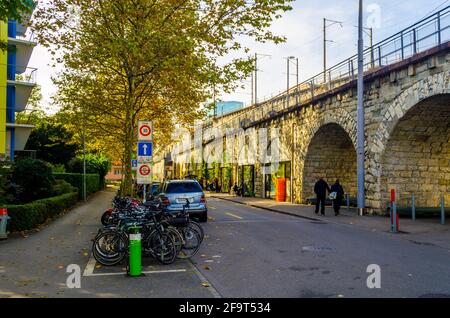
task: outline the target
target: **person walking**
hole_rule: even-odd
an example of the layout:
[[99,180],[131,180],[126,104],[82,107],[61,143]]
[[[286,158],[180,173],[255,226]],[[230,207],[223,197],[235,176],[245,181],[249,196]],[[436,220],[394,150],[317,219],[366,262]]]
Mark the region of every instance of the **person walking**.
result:
[[344,190],[339,181],[339,179],[337,179],[335,183],[331,186],[330,195],[332,197],[333,203],[333,208],[335,212],[335,216],[338,216],[342,203],[344,196]]
[[321,208],[321,215],[325,215],[325,207],[326,191],[330,192],[330,190],[329,186],[325,180],[321,177],[322,178],[319,178],[314,187],[314,191],[316,195],[317,201],[316,199],[316,204],[315,213],[318,214],[319,212],[319,205]]

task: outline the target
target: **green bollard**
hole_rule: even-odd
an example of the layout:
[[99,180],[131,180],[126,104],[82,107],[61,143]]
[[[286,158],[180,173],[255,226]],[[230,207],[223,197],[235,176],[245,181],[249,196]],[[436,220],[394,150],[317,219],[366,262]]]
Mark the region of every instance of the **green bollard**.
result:
[[132,277],[137,277],[142,275],[141,251],[141,238],[140,227],[135,226],[129,228],[129,260],[128,275]]

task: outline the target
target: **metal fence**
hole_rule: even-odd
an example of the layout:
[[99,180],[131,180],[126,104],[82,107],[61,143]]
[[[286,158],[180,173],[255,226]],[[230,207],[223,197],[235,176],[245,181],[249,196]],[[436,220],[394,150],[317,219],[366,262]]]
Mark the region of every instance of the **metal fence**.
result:
[[[437,46],[450,40],[450,6],[447,7],[425,18],[392,36],[364,50],[364,72],[368,73],[411,57],[416,54]],[[354,55],[332,67],[293,87],[288,90],[255,105],[251,105],[242,111],[236,112],[235,116],[227,114],[227,123],[236,122],[242,123],[259,120],[291,106],[310,102],[314,97],[341,86],[356,79],[358,75],[358,55]],[[251,112],[247,111],[252,108],[256,110]]]

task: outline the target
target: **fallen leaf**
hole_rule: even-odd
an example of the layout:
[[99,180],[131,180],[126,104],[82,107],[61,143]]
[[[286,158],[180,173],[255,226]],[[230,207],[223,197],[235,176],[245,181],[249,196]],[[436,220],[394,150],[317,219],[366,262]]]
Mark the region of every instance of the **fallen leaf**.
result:
[[56,239],[53,237],[48,238],[51,240],[52,240]]
[[202,286],[205,287],[210,287],[210,284],[206,282],[202,282]]
[[63,269],[65,267],[63,265],[59,265],[58,267],[59,269]]
[[202,258],[206,258],[207,256],[204,254],[201,255]]
[[206,270],[211,270],[211,268],[207,265],[205,265],[204,268]]
[[98,269],[102,268],[102,265],[96,265],[95,268]]
[[83,253],[84,256],[88,256],[89,254],[86,252]]

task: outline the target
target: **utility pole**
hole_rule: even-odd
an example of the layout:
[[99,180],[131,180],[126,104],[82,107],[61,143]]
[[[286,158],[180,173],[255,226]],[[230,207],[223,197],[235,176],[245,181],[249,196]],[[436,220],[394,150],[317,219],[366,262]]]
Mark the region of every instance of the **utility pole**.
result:
[[86,154],[85,135],[85,122],[84,113],[83,115],[82,130],[83,152],[83,198],[85,202],[87,201],[86,190]]
[[257,75],[258,70],[257,65],[258,55],[259,54],[255,53],[255,86],[254,91],[255,105],[257,105]]
[[[371,66],[373,69],[374,65],[374,59],[373,42],[373,29],[371,26],[370,28],[366,27],[362,27],[364,33],[368,35],[370,44],[369,49],[370,47],[371,57]],[[358,28],[358,26],[354,26],[357,28]]]
[[365,204],[365,173],[364,169],[365,161],[364,152],[365,136],[364,131],[365,127],[364,108],[364,67],[363,60],[364,58],[363,53],[364,49],[363,32],[363,0],[359,0],[358,42],[358,70],[357,93],[358,97],[357,114],[357,166],[358,188],[358,195],[357,199],[358,203],[358,211],[359,215],[363,215]]
[[[254,95],[254,104],[257,105],[258,101],[258,88],[257,84],[258,76],[258,58],[259,56],[266,57],[272,57],[270,56],[272,55],[255,53],[254,57],[255,57],[254,79],[254,94],[252,94],[252,96]],[[252,92],[253,90],[253,80],[252,82]]]
[[[323,67],[324,85],[327,81],[326,75],[327,67],[327,47],[326,43],[328,42],[332,42],[334,41],[328,40],[327,41],[326,29],[331,26],[335,24],[339,24],[342,28],[342,22],[328,19],[324,18],[323,21]],[[327,22],[331,23],[327,25]]]
[[251,76],[251,103],[249,104],[253,105],[254,103],[254,71],[252,71]]

